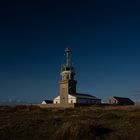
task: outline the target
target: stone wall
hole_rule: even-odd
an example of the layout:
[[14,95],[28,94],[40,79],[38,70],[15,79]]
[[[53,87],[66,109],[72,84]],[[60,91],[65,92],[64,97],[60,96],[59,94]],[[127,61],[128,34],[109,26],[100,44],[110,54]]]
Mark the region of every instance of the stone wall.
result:
[[38,104],[39,107],[44,108],[74,108],[75,106],[75,104],[73,103],[69,104]]

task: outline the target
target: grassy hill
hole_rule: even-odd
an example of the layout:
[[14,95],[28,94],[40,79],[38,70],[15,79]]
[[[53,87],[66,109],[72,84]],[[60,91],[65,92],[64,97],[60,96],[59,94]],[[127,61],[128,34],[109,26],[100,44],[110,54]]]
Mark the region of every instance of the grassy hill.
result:
[[140,107],[130,106],[131,107],[125,106],[99,106],[83,107],[79,107],[72,109],[41,109],[36,106],[24,106],[8,107],[0,107],[0,140],[140,140]]

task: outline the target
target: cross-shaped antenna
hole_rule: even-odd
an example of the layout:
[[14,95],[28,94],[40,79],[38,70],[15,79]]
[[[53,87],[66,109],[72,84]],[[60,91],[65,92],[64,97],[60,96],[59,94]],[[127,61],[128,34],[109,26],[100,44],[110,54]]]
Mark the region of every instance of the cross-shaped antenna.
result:
[[66,65],[70,65],[70,49],[69,48],[65,48],[66,61]]

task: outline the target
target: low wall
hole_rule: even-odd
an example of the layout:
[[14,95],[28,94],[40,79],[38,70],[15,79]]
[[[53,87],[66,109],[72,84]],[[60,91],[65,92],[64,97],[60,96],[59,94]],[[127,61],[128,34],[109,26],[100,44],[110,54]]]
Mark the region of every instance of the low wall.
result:
[[44,108],[74,108],[75,106],[75,104],[73,103],[69,104],[38,104],[39,107]]

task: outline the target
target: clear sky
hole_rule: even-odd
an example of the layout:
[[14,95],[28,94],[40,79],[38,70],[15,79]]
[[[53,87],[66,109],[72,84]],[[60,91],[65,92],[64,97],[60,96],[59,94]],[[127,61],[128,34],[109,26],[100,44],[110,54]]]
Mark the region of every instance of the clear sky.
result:
[[4,0],[4,2],[0,3],[0,101],[11,99],[26,101],[40,101],[46,99],[51,99],[59,94],[59,86],[58,82],[60,78],[60,68],[62,63],[64,63],[64,48],[68,46],[72,51],[72,60],[76,70],[76,79],[78,80],[77,89],[78,92],[92,94],[104,100],[113,95],[134,98],[140,89],[140,2],[137,0],[87,0],[37,0],[16,0],[18,1]]

